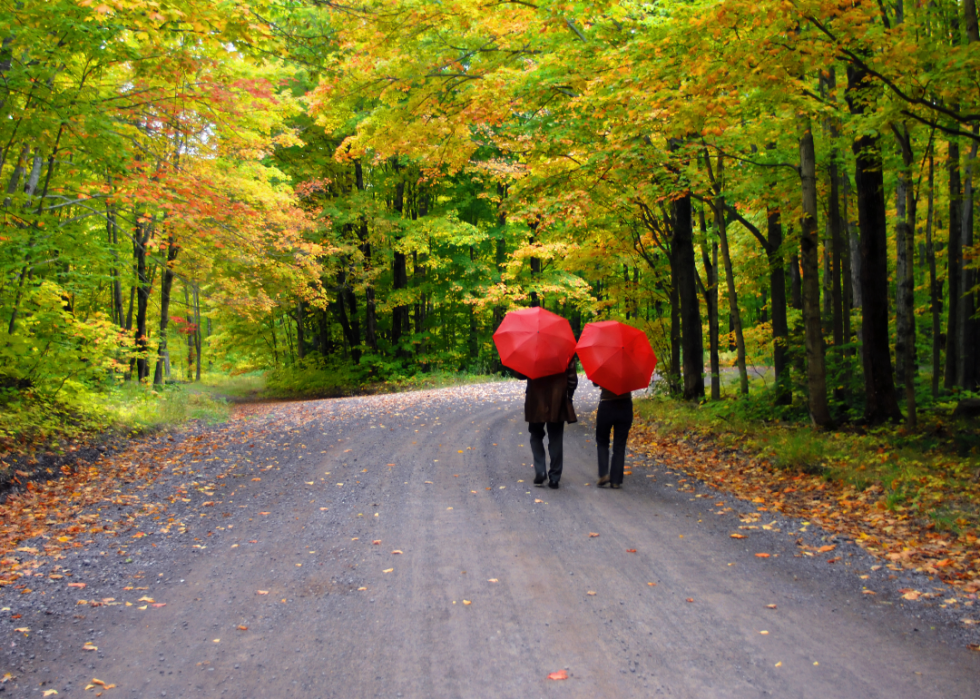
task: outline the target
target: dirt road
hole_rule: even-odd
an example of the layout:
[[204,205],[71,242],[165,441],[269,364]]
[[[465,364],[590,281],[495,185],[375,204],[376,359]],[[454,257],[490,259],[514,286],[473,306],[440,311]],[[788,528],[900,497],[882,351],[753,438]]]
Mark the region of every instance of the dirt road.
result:
[[[284,404],[253,409],[168,464],[152,496],[171,500],[157,521],[149,517],[125,540],[99,540],[57,564],[68,577],[51,580],[42,566],[36,579],[45,596],[2,591],[6,632],[0,669],[14,676],[0,687],[9,696],[95,695],[110,697],[819,697],[976,697],[980,680],[980,657],[884,595],[861,594],[887,571],[871,572],[864,554],[844,555],[839,566],[796,556],[794,523],[767,515],[743,540],[730,538],[753,505],[729,500],[657,468],[636,464],[622,491],[596,489],[591,421],[567,427],[565,474],[558,491],[533,487],[528,440],[522,416],[522,384],[513,382],[398,395]],[[575,398],[580,414],[594,409],[596,393],[584,389]],[[563,668],[569,679],[554,682],[546,676]],[[170,448],[165,439],[145,449]]]

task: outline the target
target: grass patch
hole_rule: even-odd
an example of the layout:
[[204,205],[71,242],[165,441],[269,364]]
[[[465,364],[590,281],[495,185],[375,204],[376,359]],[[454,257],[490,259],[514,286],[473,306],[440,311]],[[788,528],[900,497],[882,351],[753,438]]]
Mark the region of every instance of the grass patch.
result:
[[636,410],[641,422],[660,437],[699,436],[710,440],[721,449],[736,450],[751,458],[764,459],[773,469],[818,475],[827,480],[862,491],[880,489],[880,502],[885,508],[927,518],[937,527],[956,532],[980,527],[980,462],[976,447],[963,447],[977,442],[977,425],[952,422],[948,416],[935,413],[920,416],[920,429],[913,433],[899,426],[885,426],[866,431],[857,429],[835,432],[819,432],[798,420],[761,420],[753,414],[751,400],[731,399],[699,405],[663,398],[636,401]]
[[28,391],[8,392],[0,396],[0,455],[31,454],[41,450],[62,453],[69,444],[76,445],[101,437],[118,436],[132,436],[147,432],[178,427],[192,420],[203,420],[211,425],[226,420],[230,414],[230,408],[224,400],[174,384],[161,387],[144,386],[128,382],[94,392],[80,385],[62,392],[56,400],[47,399]]

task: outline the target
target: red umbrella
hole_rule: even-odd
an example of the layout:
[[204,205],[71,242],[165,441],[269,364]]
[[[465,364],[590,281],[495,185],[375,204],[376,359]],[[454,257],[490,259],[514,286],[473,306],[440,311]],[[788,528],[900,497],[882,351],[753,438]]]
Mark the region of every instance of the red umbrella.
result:
[[655,368],[657,359],[644,332],[640,330],[616,321],[604,321],[586,324],[576,349],[588,379],[617,394],[648,388]]
[[538,307],[509,312],[493,336],[503,364],[532,379],[564,372],[575,351],[575,339],[568,321],[557,315]]

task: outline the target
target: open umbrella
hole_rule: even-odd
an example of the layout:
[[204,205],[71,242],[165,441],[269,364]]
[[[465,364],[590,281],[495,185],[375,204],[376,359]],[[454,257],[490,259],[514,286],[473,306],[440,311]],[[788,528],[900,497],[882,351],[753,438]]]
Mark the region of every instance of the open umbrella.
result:
[[567,320],[538,306],[508,313],[493,336],[502,363],[532,379],[564,372],[575,351],[575,337]]
[[604,321],[586,324],[576,349],[588,379],[618,395],[634,390],[640,390],[648,387],[655,368],[657,359],[644,332],[640,330],[616,321]]

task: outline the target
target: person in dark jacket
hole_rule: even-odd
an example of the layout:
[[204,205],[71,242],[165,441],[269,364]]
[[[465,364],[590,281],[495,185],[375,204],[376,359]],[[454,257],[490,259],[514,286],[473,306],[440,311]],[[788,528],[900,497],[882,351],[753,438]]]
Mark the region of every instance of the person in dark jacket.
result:
[[[578,421],[571,401],[578,384],[578,378],[575,366],[576,361],[573,356],[564,372],[527,380],[525,403],[525,418],[528,423],[535,472],[534,485],[541,486],[547,479],[549,488],[558,489],[563,467],[563,431],[565,422],[572,423]],[[546,470],[544,439],[546,429],[548,437],[548,451],[551,459],[550,470]]]
[[[613,489],[619,489],[623,481],[626,445],[633,418],[633,413],[631,393],[616,394],[602,387],[596,422],[596,440],[598,456],[598,468],[599,476],[597,487],[603,487],[609,483]],[[613,443],[611,467],[609,450],[611,433],[613,433]]]

